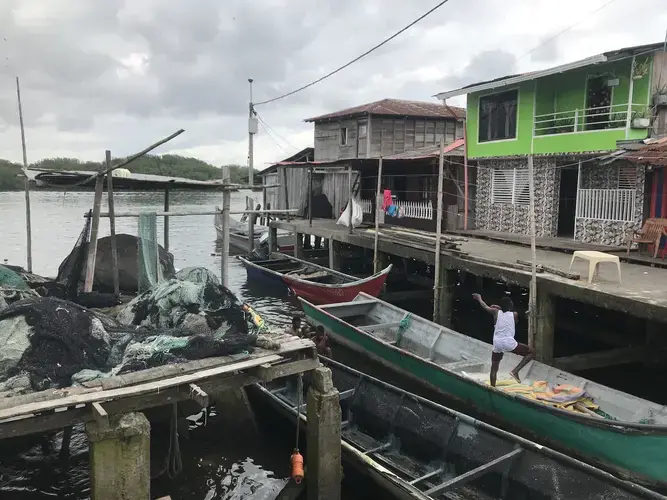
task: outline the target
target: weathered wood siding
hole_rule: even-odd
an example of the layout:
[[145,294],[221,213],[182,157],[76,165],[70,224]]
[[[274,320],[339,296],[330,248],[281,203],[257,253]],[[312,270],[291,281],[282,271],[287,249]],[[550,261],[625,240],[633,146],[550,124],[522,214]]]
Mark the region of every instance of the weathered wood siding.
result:
[[[331,161],[358,158],[374,158],[412,150],[439,143],[440,139],[444,134],[446,143],[452,143],[455,139],[463,137],[463,123],[452,120],[422,120],[378,118],[374,117],[369,120],[363,119],[343,120],[339,122],[325,123],[316,123],[314,128],[315,150],[315,161]],[[367,138],[359,137],[359,126],[367,124]],[[347,140],[345,145],[341,144],[341,128],[347,128]]]
[[[667,85],[667,53],[661,52],[656,52],[654,58],[652,81],[653,82],[652,95],[656,92],[657,88]],[[656,108],[656,114],[651,135],[656,136],[667,134],[667,106],[661,106]],[[653,97],[651,94],[651,100]]]
[[462,123],[451,120],[422,120],[375,118],[371,119],[371,134],[370,157],[384,156],[404,152],[439,143],[440,139],[444,134],[446,143],[450,143],[463,136],[463,128]]

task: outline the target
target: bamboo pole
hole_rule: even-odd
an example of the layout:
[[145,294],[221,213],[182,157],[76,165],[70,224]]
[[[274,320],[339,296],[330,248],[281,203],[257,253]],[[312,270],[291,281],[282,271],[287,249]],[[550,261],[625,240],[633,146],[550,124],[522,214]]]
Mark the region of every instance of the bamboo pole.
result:
[[[289,208],[289,198],[288,183],[287,168],[283,166],[283,181],[284,187],[285,205],[285,209],[288,210]],[[290,223],[290,219],[289,212],[287,212],[286,221]]]
[[469,191],[468,188],[469,183],[468,160],[467,130],[467,120],[464,119],[463,124],[464,148],[464,230],[468,230]]
[[[254,214],[248,213],[248,253],[251,254],[254,250],[254,231],[255,219]],[[250,201],[247,204],[247,208],[254,209],[254,199],[252,198],[246,197],[247,202]]]
[[25,179],[24,183],[25,199],[26,226],[27,260],[27,271],[31,273],[32,271],[32,241],[31,232],[32,234],[31,217],[30,188],[29,179],[27,175],[28,164],[23,115],[22,110],[22,105],[20,91],[19,78],[17,75],[16,79],[16,83],[20,128],[22,145],[23,167]]
[[[230,224],[230,219],[229,215],[230,211],[231,194],[230,190],[226,189],[223,192],[222,223],[222,237],[221,260],[221,278],[223,286],[228,287],[229,282],[228,273],[229,250],[230,234],[229,236]],[[229,166],[223,166],[223,184],[229,182]]]
[[[113,175],[111,172],[107,177],[108,205],[110,229],[110,235],[112,258],[112,266],[113,288],[115,296],[120,296],[119,279],[119,274],[117,248],[117,244],[115,226],[115,209],[114,202],[113,179]],[[109,169],[111,162],[111,154],[110,150],[106,150],[105,154],[106,158],[106,168]]]
[[312,165],[309,169],[309,173],[308,194],[308,205],[309,209],[308,210],[309,226],[313,227],[312,226],[313,214],[312,216],[313,209],[312,204],[313,198],[312,194],[313,186],[313,169]]
[[[85,292],[92,292],[96,260],[97,244],[99,226],[104,180],[104,176],[96,176],[95,190],[90,238],[88,246],[87,266],[84,287]],[[101,171],[104,171],[104,167],[101,167]]]
[[529,346],[534,348],[536,343],[537,320],[536,299],[537,288],[536,281],[537,268],[536,263],[536,233],[535,210],[534,173],[533,156],[531,153],[528,158],[529,194],[529,214],[531,245],[531,279],[529,289],[529,315],[528,313],[529,325],[528,332]]
[[352,221],[353,214],[352,193],[352,168],[351,165],[348,169],[348,210],[349,208],[348,221],[349,225],[348,230],[350,234],[353,232]]
[[[266,187],[262,187],[262,210],[266,210],[267,209],[266,205],[267,203],[267,191]],[[268,216],[266,216],[262,214],[262,216],[260,219],[260,224],[268,226],[269,224]]]
[[383,162],[382,156],[380,156],[378,166],[378,175],[376,193],[375,220],[374,249],[374,273],[380,272],[380,267],[378,247],[379,241],[379,219],[381,207],[381,200],[380,195],[381,191]]
[[[169,216],[165,214],[164,219],[164,242],[163,246],[166,252],[170,251],[169,250]],[[164,192],[164,212],[169,214],[170,202],[170,190],[167,185]]]
[[86,184],[96,178],[102,177],[117,169],[125,166],[163,144],[171,140],[184,132],[184,129],[181,129],[165,138],[153,144],[141,151],[121,162],[113,166],[103,170],[96,174],[94,174],[87,178],[73,185],[72,187],[77,187]]
[[440,278],[441,274],[440,269],[440,257],[441,241],[442,223],[443,201],[443,188],[444,166],[444,135],[440,142],[440,148],[439,169],[437,193],[437,209],[436,230],[434,270],[434,313],[433,311],[434,322],[439,323],[441,319],[439,311],[440,311],[441,290]]

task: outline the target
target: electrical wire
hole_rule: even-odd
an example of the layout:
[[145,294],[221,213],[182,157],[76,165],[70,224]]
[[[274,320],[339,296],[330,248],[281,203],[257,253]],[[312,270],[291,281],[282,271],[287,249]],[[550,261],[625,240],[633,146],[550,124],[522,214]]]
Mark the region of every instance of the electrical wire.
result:
[[389,42],[419,22],[448,2],[450,0],[443,0],[437,4],[437,5],[415,20],[394,34],[352,60],[327,74],[305,85],[294,90],[271,99],[256,103],[253,105],[256,106],[271,103],[295,94],[312,86],[332,76],[355,63]]
[[521,56],[516,60],[517,62],[531,54],[540,48],[553,40],[559,36],[573,28],[582,22],[603,9],[617,0],[610,0],[595,10],[587,14],[576,22],[570,25],[561,31],[550,37],[546,40],[542,42],[526,53]]
[[255,112],[255,114],[260,122],[269,130],[279,138],[283,140],[284,142],[297,151],[301,150],[295,146],[290,142],[273,129],[259,114],[260,113]]
[[287,150],[276,140],[266,127],[263,122],[260,122],[260,124],[266,133],[267,135],[272,141],[275,144],[282,150],[284,154],[288,155],[289,154]]

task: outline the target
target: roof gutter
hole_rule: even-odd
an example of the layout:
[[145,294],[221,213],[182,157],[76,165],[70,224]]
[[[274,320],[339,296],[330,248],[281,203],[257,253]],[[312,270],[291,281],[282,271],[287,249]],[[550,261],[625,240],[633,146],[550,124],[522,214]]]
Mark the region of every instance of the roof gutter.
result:
[[607,62],[607,56],[600,54],[591,57],[570,63],[535,72],[529,74],[512,77],[501,80],[483,83],[440,93],[435,95],[436,99],[444,100],[448,98],[467,94],[471,93],[500,88],[535,79],[595,64]]

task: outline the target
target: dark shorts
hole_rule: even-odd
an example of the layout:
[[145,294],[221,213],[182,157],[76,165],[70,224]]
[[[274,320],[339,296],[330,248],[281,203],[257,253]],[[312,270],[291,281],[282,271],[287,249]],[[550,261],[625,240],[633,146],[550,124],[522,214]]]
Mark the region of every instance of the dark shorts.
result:
[[[510,352],[515,354],[525,356],[530,353],[530,349],[526,344],[518,343],[516,348]],[[505,353],[499,352],[492,352],[492,361],[500,361],[503,357]]]

